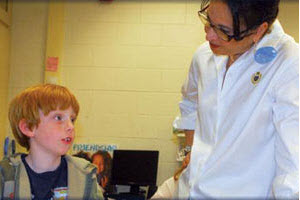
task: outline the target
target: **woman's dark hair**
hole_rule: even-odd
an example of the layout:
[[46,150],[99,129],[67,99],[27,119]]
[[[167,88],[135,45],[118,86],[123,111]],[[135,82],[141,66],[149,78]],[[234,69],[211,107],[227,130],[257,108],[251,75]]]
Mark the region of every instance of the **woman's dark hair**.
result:
[[[233,21],[234,35],[239,35],[242,30],[240,30],[240,24],[243,23],[246,27],[248,29],[256,28],[264,22],[266,22],[271,26],[277,17],[279,10],[279,0],[220,0],[227,4],[230,10],[233,17]],[[209,0],[203,0],[201,4],[201,8],[203,8],[209,4]]]
[[107,151],[99,150],[93,154],[92,157],[92,161],[93,161],[95,156],[99,155],[102,156],[104,163],[104,168],[103,175],[110,177],[110,174],[112,162],[112,158],[110,154]]
[[[104,195],[108,194],[106,193],[111,193],[117,190],[115,188],[114,186],[110,184],[111,176],[112,156],[111,158],[111,156],[107,151],[99,150],[93,154],[92,157],[92,161],[94,160],[95,156],[102,156],[104,163],[104,171],[100,173],[108,179],[108,182],[104,189],[105,189],[105,191]],[[102,188],[101,182],[98,182],[101,186]]]

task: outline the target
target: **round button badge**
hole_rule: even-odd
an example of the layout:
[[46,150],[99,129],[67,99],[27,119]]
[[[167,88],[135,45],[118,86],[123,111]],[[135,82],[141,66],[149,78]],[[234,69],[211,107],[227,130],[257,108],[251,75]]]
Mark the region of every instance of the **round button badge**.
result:
[[258,49],[255,53],[255,61],[260,64],[265,64],[273,60],[277,55],[277,50],[274,48],[270,46],[266,46],[268,47],[262,47]]

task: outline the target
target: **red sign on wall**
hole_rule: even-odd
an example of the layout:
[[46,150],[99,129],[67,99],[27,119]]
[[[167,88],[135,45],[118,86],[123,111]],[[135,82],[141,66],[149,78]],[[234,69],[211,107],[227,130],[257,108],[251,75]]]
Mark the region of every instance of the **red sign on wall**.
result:
[[48,57],[46,63],[46,71],[49,71],[56,72],[58,68],[59,58],[57,57]]

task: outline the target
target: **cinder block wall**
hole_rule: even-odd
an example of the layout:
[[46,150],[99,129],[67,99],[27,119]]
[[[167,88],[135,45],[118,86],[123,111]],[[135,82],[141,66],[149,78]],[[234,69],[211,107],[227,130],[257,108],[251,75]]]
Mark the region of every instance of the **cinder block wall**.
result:
[[[203,27],[197,16],[199,8],[199,0],[115,0],[110,3],[102,3],[97,0],[85,0],[79,1],[65,0],[65,38],[61,69],[61,76],[62,84],[70,88],[76,94],[81,106],[80,115],[76,125],[77,137],[75,142],[82,143],[117,144],[118,148],[137,149],[152,149],[160,151],[158,179],[158,185],[172,175],[179,164],[175,161],[176,153],[176,146],[172,132],[172,121],[178,113],[178,102],[180,98],[180,88],[186,76],[191,59],[195,50],[205,39]],[[35,1],[27,2],[15,1],[13,9],[12,42],[9,90],[9,99],[22,89],[31,85],[44,82],[44,63],[47,28],[47,17],[48,1]],[[285,19],[283,25],[289,27],[286,31],[292,34],[298,40],[298,19],[294,17],[290,20]],[[281,1],[289,5],[289,10],[294,9],[293,13],[298,13],[298,1]]]
[[7,136],[7,132],[8,122],[7,117],[8,101],[8,94],[9,72],[9,64],[10,50],[11,30],[9,25],[5,24],[1,21],[0,24],[0,77],[0,143],[1,141],[0,155],[2,156],[4,151],[2,147],[4,146],[3,143],[5,136]]
[[177,105],[180,98],[180,88],[185,78],[194,50],[205,40],[203,27],[197,16],[197,12],[199,8],[199,1],[181,1],[177,0],[165,1],[116,0],[109,3],[102,3],[98,1],[81,1],[76,3],[69,1],[65,6],[66,32],[62,76],[63,84],[71,88],[79,99],[81,104],[81,111],[77,127],[77,142],[87,143],[96,141],[111,144],[117,144],[118,148],[133,149],[151,149],[160,150],[158,183],[172,176],[179,163],[175,161],[176,153],[176,145],[172,139],[172,122],[178,111]]
[[46,0],[40,1],[37,0],[33,1],[17,1],[13,2],[12,16],[11,37],[10,75],[9,78],[9,100],[13,97],[20,91],[29,86],[41,83],[43,82],[45,49],[47,25],[48,1]]
[[[48,0],[38,1],[40,0],[35,0],[31,1],[13,1],[12,11],[11,37],[10,60],[9,76],[7,76],[8,82],[8,103],[9,103],[12,98],[22,90],[32,85],[35,85],[43,82],[44,69],[45,45],[46,41],[47,25]],[[7,125],[8,129],[5,135],[13,138],[9,124]],[[24,151],[26,150],[17,145],[17,151]],[[8,104],[5,111],[7,120]]]

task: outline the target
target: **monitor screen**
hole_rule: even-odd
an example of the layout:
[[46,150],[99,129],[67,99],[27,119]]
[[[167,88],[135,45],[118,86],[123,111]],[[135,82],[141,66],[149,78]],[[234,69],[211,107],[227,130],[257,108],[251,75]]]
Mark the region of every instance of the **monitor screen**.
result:
[[111,176],[111,183],[117,185],[136,185],[141,186],[156,185],[157,173],[158,163],[158,159],[159,151],[131,150],[114,150],[113,154],[113,158]]

